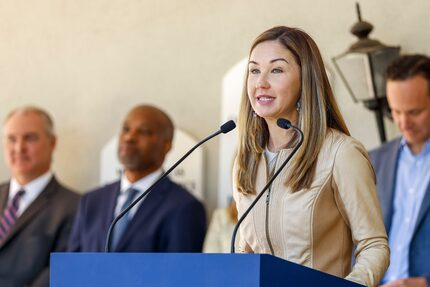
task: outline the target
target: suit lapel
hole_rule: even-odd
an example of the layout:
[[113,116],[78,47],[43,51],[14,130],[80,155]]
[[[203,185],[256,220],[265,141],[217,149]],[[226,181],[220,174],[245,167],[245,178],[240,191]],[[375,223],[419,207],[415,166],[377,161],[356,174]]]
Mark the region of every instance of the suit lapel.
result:
[[379,178],[382,183],[377,185],[383,187],[378,190],[381,195],[381,202],[383,213],[383,217],[387,232],[389,232],[391,226],[393,211],[394,213],[393,206],[394,196],[395,190],[395,186],[397,174],[396,175],[398,164],[399,149],[400,143],[400,139],[395,141],[387,152],[387,156],[382,160],[386,160],[386,162],[382,163],[383,168],[386,169],[385,176]]
[[430,206],[430,181],[427,187],[427,188],[427,189],[422,202],[421,205],[418,215],[415,227],[414,228],[413,237],[416,232],[419,226],[428,212],[429,212]]
[[3,212],[6,207],[8,199],[9,193],[9,183],[7,184],[3,184],[5,185],[0,186],[0,214],[3,214]]
[[101,231],[99,237],[98,243],[99,245],[100,251],[104,251],[106,243],[107,235],[109,228],[114,218],[114,212],[116,207],[117,199],[119,195],[120,191],[120,185],[121,187],[120,181],[118,181],[102,192],[103,198],[99,201],[106,200],[106,208],[103,208],[103,214],[99,217],[103,220],[101,224]]
[[114,218],[114,214],[118,197],[120,192],[120,181],[117,181],[119,182],[111,187],[113,188],[108,189],[104,195],[103,193],[103,195],[107,201],[106,206],[104,209],[106,213],[102,217],[107,219],[105,223],[106,225],[106,233],[109,228]]
[[166,178],[160,182],[158,187],[155,187],[149,195],[143,201],[136,212],[126,229],[118,245],[118,250],[122,251],[124,246],[127,246],[129,240],[133,238],[134,234],[138,232],[142,232],[142,228],[146,227],[146,222],[152,218],[151,215],[154,214],[154,209],[161,207],[162,201],[164,197],[164,191],[170,179]]
[[46,187],[32,203],[28,207],[21,216],[17,218],[16,222],[11,231],[4,241],[4,244],[16,235],[20,230],[26,226],[29,221],[33,220],[36,216],[46,205],[49,202],[50,198],[58,187],[58,184],[54,176]]

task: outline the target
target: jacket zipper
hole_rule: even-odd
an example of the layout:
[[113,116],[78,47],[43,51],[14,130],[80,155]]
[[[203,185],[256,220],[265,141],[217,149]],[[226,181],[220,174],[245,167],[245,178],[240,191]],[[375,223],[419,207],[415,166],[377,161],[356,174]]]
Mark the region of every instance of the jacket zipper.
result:
[[[275,255],[270,237],[269,230],[269,216],[270,198],[272,186],[270,186],[267,193],[266,200],[266,205],[265,224],[265,235],[270,251],[271,255]],[[267,178],[269,178],[274,175],[273,174],[277,164],[278,160],[278,156],[276,156],[276,159],[275,164],[272,171],[269,171],[269,164],[270,163],[266,162],[267,166],[266,165],[267,171]]]
[[265,232],[266,238],[270,251],[271,255],[275,256],[274,255],[274,252],[270,237],[269,230],[269,211],[270,201],[271,187],[270,187],[267,194],[266,199],[266,207],[265,226]]

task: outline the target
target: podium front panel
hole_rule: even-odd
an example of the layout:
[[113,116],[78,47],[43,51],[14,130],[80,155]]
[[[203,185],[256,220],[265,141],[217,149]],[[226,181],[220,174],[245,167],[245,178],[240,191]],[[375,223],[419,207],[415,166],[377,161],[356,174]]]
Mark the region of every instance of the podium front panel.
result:
[[189,287],[194,286],[217,287],[223,286],[270,287],[301,286],[316,287],[331,287],[335,286],[344,287],[357,287],[361,285],[280,259],[269,255],[249,254],[210,254],[188,253],[52,253],[51,258],[51,287],[116,287],[120,286],[133,287]]

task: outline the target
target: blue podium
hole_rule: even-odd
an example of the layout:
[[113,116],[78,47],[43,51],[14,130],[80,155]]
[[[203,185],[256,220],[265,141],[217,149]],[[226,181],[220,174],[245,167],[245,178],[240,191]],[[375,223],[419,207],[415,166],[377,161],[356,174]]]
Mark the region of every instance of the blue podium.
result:
[[195,286],[200,287],[235,287],[239,286],[254,287],[260,286],[269,287],[299,287],[303,286],[310,287],[357,287],[361,285],[312,269],[268,255],[254,254],[215,254],[183,253],[52,253],[51,257],[50,286],[55,287],[139,287],[143,286],[154,287],[190,287]]

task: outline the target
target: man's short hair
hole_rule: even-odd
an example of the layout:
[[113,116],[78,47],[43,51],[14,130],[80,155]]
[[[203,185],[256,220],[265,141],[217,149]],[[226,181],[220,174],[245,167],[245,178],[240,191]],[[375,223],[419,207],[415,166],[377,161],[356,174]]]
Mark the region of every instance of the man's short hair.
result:
[[415,54],[411,55],[405,55],[400,57],[391,63],[388,67],[385,74],[386,79],[395,81],[398,80],[406,80],[419,75],[425,78],[429,85],[429,92],[430,90],[430,59],[428,56],[420,54]]
[[31,113],[36,114],[42,117],[45,123],[45,128],[47,135],[51,137],[55,136],[54,125],[52,118],[49,114],[49,113],[42,109],[38,107],[34,106],[25,106],[13,110],[8,114],[5,120],[5,123],[13,116],[16,114],[29,114]]

